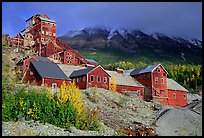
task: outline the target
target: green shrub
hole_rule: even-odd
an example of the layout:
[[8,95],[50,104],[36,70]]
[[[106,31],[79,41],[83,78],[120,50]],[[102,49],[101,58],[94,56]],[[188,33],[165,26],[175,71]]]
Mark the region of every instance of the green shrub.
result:
[[49,93],[53,92],[49,89],[35,88],[30,88],[30,84],[25,87],[17,89],[17,93],[11,92],[7,92],[10,90],[5,88],[4,89],[4,99],[2,105],[2,120],[7,122],[8,121],[17,121],[23,119],[21,118],[25,118],[25,120],[33,120],[37,121],[38,120],[43,123],[49,123],[62,128],[67,128],[71,126],[76,126],[76,128],[80,129],[89,130],[93,130],[97,131],[101,130],[97,111],[92,111],[87,108],[86,110],[80,113],[79,113],[77,109],[69,99],[65,102],[60,103],[59,94],[57,91],[54,95]]

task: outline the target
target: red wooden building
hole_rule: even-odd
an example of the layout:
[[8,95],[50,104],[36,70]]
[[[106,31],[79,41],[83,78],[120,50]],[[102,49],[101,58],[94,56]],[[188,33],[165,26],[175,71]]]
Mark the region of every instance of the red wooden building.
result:
[[35,60],[35,61],[48,62],[52,62],[47,58],[46,58],[38,56],[30,56],[32,57],[28,56],[26,57],[25,57],[20,60],[16,63],[17,68],[21,69],[19,70],[23,72],[21,73],[24,74],[25,73],[28,68],[29,70],[30,61]]
[[[187,105],[186,99],[180,98],[182,99],[180,99],[172,100],[171,95],[172,90],[167,87],[167,72],[161,64],[154,64],[156,65],[149,66],[142,68],[137,68],[133,70],[133,71],[129,74],[143,85],[145,86],[144,91],[144,99],[148,101],[153,100],[161,101],[159,102],[166,105],[170,105],[174,106],[176,105],[179,106],[183,106],[185,102]],[[179,95],[184,92],[179,89],[174,92],[178,93],[180,93],[176,95]],[[181,100],[179,103],[181,104],[175,104],[178,102],[175,102],[179,100]],[[184,89],[182,86],[181,87]],[[186,92],[185,93],[186,95]]]
[[30,74],[26,76],[26,80],[30,82],[31,83],[35,83],[40,86],[40,85],[44,84],[55,89],[60,87],[63,81],[64,81],[68,84],[72,83],[71,82],[71,78],[70,80],[59,67],[57,64],[49,62],[33,61],[30,62],[30,67],[28,71],[29,73],[27,74]]
[[109,89],[109,81],[111,76],[99,65],[98,66],[74,71],[70,76],[71,80],[72,78],[78,88],[83,89],[85,89],[91,87],[95,87]]
[[105,71],[111,75],[111,79],[115,78],[116,82],[116,91],[123,94],[126,94],[132,97],[142,99],[140,100],[144,100],[144,86],[142,85],[136,80],[130,76],[126,74],[124,74],[122,70],[118,70],[117,68],[117,71],[109,71],[107,70]]

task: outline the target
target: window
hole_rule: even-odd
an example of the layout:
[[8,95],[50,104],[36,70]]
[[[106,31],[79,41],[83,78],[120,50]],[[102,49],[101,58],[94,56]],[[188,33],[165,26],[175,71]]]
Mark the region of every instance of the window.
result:
[[107,81],[107,77],[104,77],[104,78],[103,82],[106,83]]
[[163,72],[163,76],[166,76],[165,72],[164,74]]
[[28,65],[26,65],[26,69],[28,69]]
[[184,93],[184,100],[186,100],[186,95]]
[[54,50],[56,50],[56,47],[54,47]]
[[94,80],[94,76],[92,74],[91,78],[91,82],[95,81]]
[[158,82],[158,78],[156,76],[155,78],[155,82],[157,85]]
[[83,80],[84,81],[86,81],[86,77],[84,75]]
[[77,78],[76,81],[79,82],[79,78]]
[[97,76],[97,81],[100,82],[100,76]]
[[137,90],[136,92],[136,96],[140,96],[140,90]]
[[159,68],[158,66],[157,71],[160,72],[160,67]]
[[46,32],[46,35],[48,35],[48,32]]
[[54,34],[53,32],[53,36],[56,36],[55,32]]
[[173,93],[173,98],[176,99],[176,95],[177,94]]
[[164,84],[164,80],[165,79],[161,78],[161,83]]
[[55,55],[53,56],[54,58],[55,60]]
[[56,83],[52,83],[52,88],[55,89],[57,88],[57,84]]

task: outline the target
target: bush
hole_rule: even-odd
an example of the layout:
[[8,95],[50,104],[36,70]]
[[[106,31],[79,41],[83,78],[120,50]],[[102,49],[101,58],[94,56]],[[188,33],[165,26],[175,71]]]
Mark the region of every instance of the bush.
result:
[[8,121],[17,121],[23,118],[26,120],[33,120],[38,121],[45,123],[49,123],[62,128],[67,128],[71,126],[74,126],[79,129],[90,130],[100,130],[100,124],[97,118],[98,113],[96,111],[92,111],[87,108],[84,110],[85,108],[82,101],[81,92],[74,84],[67,86],[64,81],[63,84],[59,90],[54,94],[53,94],[51,89],[45,89],[33,88],[31,89],[29,85],[20,89],[18,89],[16,93],[11,92],[7,89],[5,90],[3,103],[2,106],[2,120],[7,122]]

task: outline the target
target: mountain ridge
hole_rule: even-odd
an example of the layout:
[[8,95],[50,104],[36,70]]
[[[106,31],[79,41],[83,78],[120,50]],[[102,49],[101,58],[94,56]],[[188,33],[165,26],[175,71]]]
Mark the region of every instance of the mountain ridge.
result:
[[153,57],[158,56],[165,58],[168,62],[168,58],[174,57],[175,59],[186,60],[182,63],[191,64],[201,64],[202,60],[202,41],[193,38],[191,39],[189,38],[187,39],[179,37],[167,35],[161,33],[157,33],[147,34],[137,29],[124,29],[126,28],[118,29],[109,29],[101,27],[86,27],[86,28],[79,30],[70,31],[63,35],[58,37],[67,43],[73,48],[79,51],[89,50],[88,51],[95,49],[96,50],[104,49],[113,48],[117,51],[119,49],[128,53],[132,53],[136,56],[144,56],[150,58],[151,55]]

